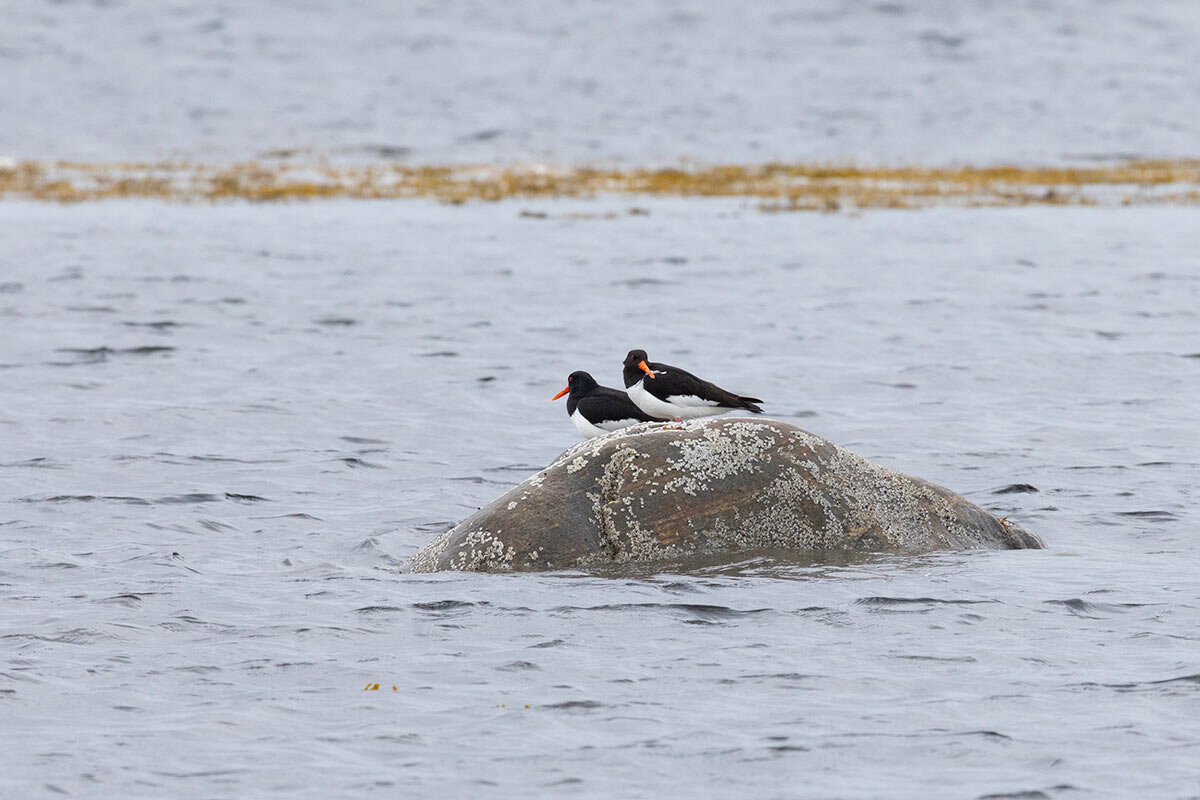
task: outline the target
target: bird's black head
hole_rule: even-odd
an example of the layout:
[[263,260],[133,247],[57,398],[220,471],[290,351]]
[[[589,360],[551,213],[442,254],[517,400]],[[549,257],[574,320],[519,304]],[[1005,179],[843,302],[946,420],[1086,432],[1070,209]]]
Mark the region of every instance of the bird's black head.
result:
[[625,386],[629,388],[635,385],[645,377],[654,378],[654,372],[648,365],[647,361],[648,357],[645,351],[640,349],[635,349],[628,352],[623,363],[623,375]]
[[587,371],[575,371],[568,376],[568,386],[572,393],[580,394],[589,392],[599,386],[597,382]]
[[569,393],[574,397],[578,397],[589,392],[598,387],[598,384],[592,376],[586,371],[575,371],[568,376],[568,382],[566,387],[551,399],[556,400]]

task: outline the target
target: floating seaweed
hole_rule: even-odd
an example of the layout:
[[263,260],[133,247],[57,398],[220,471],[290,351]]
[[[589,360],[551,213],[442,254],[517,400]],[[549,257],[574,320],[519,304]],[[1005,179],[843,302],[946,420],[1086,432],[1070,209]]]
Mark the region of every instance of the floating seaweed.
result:
[[940,206],[975,206],[1200,204],[1200,160],[1176,161],[1130,161],[1102,166],[874,167],[802,164],[720,165],[653,168],[604,169],[592,167],[532,165],[498,166],[410,166],[394,164],[345,165],[242,162],[229,164],[181,162],[147,163],[99,163],[20,161],[0,171],[0,197],[65,202],[93,201],[114,198],[150,198],[179,202],[244,200],[254,202],[300,201],[333,198],[368,199],[431,198],[450,204],[541,198],[617,196],[733,197],[756,198],[761,211],[838,211],[862,209],[901,209]]

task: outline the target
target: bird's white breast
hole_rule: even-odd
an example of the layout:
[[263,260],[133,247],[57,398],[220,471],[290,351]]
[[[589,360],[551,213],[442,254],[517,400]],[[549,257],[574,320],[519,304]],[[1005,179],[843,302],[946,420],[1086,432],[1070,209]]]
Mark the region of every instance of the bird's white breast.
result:
[[607,431],[593,424],[583,416],[582,412],[577,408],[575,412],[571,414],[571,419],[580,433],[587,438],[603,435]]

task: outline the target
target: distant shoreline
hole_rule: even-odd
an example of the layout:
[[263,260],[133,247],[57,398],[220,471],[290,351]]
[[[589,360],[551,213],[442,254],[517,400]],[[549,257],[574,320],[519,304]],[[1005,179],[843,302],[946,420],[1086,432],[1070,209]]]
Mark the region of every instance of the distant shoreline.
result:
[[0,166],[0,200],[30,200],[66,203],[125,198],[155,199],[171,202],[273,202],[330,199],[391,199],[428,198],[451,204],[522,199],[613,197],[736,197],[757,199],[761,211],[821,211],[955,207],[1200,205],[1200,160],[1138,160],[1098,166],[868,167],[825,164],[735,164],[656,168],[605,168],[564,165],[428,165],[291,163],[271,160],[228,163],[178,161],[93,163],[4,159]]

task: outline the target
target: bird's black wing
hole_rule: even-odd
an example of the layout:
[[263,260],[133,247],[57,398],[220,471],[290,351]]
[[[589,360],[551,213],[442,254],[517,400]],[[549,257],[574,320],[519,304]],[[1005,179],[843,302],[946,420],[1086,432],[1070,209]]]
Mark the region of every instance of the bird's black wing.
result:
[[640,410],[629,398],[627,394],[607,387],[600,387],[579,400],[578,408],[585,418],[594,425],[604,428],[604,423],[632,420],[640,422],[659,421]]
[[758,400],[751,398],[744,398],[727,391],[684,370],[673,366],[659,363],[647,364],[656,374],[653,380],[647,378],[642,385],[652,395],[665,402],[672,397],[693,397],[706,401],[713,401],[720,407],[750,410],[755,413],[762,413],[762,409],[753,404]]

